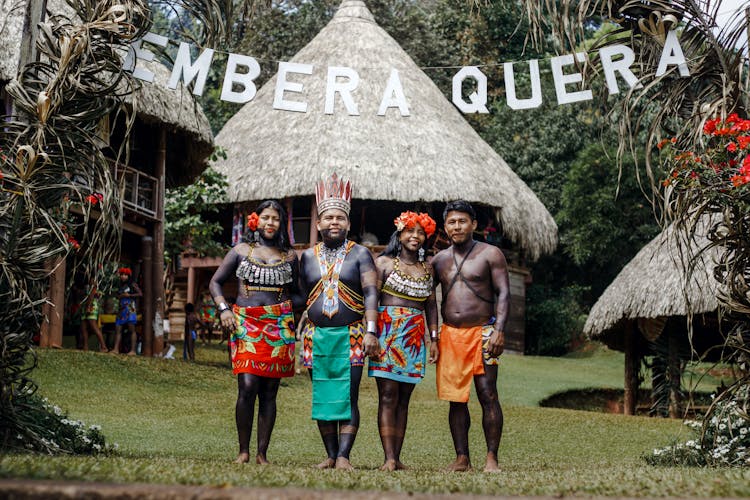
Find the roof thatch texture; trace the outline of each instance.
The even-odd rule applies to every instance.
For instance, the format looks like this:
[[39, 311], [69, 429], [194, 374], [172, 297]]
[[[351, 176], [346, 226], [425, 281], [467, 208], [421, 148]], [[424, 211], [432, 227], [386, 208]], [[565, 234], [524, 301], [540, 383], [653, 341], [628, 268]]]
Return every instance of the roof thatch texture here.
[[[181, 85], [175, 90], [168, 89], [166, 85], [171, 72], [160, 63], [139, 61], [139, 65], [148, 69], [156, 75], [153, 84], [142, 82], [141, 88], [135, 93], [138, 116], [146, 122], [157, 122], [168, 126], [176, 131], [189, 134], [198, 149], [196, 156], [204, 158], [211, 152], [213, 143], [210, 125], [200, 106], [196, 103], [191, 93]], [[13, 80], [16, 76], [19, 62], [23, 20], [27, 1], [21, 0], [0, 0], [0, 82]], [[48, 12], [72, 12], [63, 0], [50, 0], [47, 4]], [[132, 105], [132, 96], [127, 99]]]
[[648, 325], [647, 320], [656, 320], [663, 327], [665, 317], [711, 312], [717, 309], [718, 282], [712, 277], [718, 249], [714, 248], [703, 252], [709, 243], [706, 236], [709, 226], [708, 216], [698, 221], [694, 235], [689, 237], [684, 230], [676, 230], [673, 224], [647, 244], [623, 269], [607, 288], [591, 310], [584, 327], [584, 333], [591, 338], [605, 340], [608, 345], [621, 343], [608, 337], [621, 335], [623, 327], [628, 320], [638, 320], [641, 325]]
[[[554, 250], [557, 240], [557, 227], [552, 217], [536, 196], [493, 149], [480, 137], [431, 80], [377, 23], [363, 1], [344, 0], [329, 24], [290, 61], [314, 65], [313, 75], [292, 75], [288, 80], [304, 83], [303, 95], [286, 93], [285, 99], [308, 102], [308, 112], [301, 113], [273, 109], [276, 76], [265, 84], [254, 98], [229, 120], [215, 140], [227, 151], [227, 159], [216, 165], [229, 179], [228, 199], [234, 202], [313, 195], [315, 182], [335, 172], [352, 180], [354, 198], [408, 202], [463, 199], [499, 208], [499, 217], [506, 235], [527, 251], [532, 258]], [[333, 115], [324, 114], [327, 69], [330, 65], [351, 67], [360, 75], [359, 87], [351, 94], [359, 109], [359, 116], [349, 116], [338, 95]], [[412, 116], [402, 117], [396, 108], [389, 109], [384, 116], [376, 116], [392, 69], [397, 69]]]

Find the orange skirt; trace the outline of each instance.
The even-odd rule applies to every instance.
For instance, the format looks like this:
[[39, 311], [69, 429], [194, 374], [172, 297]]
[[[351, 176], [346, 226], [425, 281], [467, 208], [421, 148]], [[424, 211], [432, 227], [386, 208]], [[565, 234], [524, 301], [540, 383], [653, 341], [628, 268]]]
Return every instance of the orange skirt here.
[[493, 365], [498, 364], [498, 358], [491, 358], [486, 351], [486, 345], [493, 330], [493, 325], [486, 325], [464, 328], [459, 328], [444, 324], [442, 324], [439, 342], [439, 356], [437, 364], [437, 390], [439, 399], [455, 402], [468, 402], [473, 376], [485, 374], [484, 364]]

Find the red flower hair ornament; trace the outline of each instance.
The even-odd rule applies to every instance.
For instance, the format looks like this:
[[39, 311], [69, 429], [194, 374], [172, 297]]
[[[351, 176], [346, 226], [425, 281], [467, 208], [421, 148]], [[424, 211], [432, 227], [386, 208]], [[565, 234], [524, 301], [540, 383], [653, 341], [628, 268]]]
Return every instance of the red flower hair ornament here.
[[397, 231], [401, 231], [405, 228], [412, 228], [419, 224], [425, 232], [428, 238], [434, 234], [436, 227], [436, 222], [426, 213], [421, 213], [417, 214], [416, 212], [407, 211], [400, 214], [394, 221]]
[[253, 231], [257, 230], [259, 221], [259, 217], [257, 213], [253, 212], [248, 216], [247, 221], [247, 226], [249, 230]]
[[132, 272], [130, 268], [126, 267], [122, 267], [118, 269], [118, 274], [124, 274], [130, 276], [132, 275]]

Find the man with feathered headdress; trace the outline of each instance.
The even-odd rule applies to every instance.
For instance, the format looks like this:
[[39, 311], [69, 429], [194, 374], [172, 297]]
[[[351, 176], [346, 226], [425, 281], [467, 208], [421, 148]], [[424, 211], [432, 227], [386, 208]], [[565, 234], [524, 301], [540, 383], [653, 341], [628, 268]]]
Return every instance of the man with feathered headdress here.
[[365, 357], [377, 355], [379, 341], [375, 338], [378, 300], [376, 268], [369, 250], [346, 239], [350, 226], [351, 184], [334, 174], [329, 179], [316, 185], [317, 227], [323, 241], [302, 253], [300, 274], [302, 286], [308, 293], [307, 310], [308, 319], [303, 329], [304, 351], [303, 365], [309, 368], [313, 384], [312, 418], [316, 420], [328, 457], [317, 467], [352, 470], [349, 456], [359, 425], [358, 393]]

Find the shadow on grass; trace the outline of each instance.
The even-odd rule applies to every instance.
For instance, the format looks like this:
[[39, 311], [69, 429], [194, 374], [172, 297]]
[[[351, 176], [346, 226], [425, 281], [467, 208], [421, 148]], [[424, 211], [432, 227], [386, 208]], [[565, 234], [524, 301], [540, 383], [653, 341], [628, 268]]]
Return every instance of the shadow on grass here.
[[[558, 392], [540, 401], [540, 407], [569, 409], [608, 413], [623, 413], [624, 389], [602, 388], [585, 388]], [[704, 413], [706, 409], [711, 403], [711, 394], [707, 392], [692, 392], [685, 416], [693, 416]], [[651, 395], [649, 390], [641, 389], [638, 394], [636, 409], [638, 415], [650, 416], [651, 410]]]

